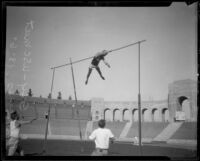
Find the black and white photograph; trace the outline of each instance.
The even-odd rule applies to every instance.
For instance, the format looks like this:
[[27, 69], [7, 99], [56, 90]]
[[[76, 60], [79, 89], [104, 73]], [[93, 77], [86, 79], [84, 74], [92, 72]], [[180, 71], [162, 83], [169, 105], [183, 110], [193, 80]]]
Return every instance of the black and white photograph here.
[[4, 159], [13, 156], [18, 158], [43, 156], [47, 157], [80, 156], [86, 156], [90, 158], [103, 156], [150, 157], [163, 157], [167, 159], [181, 159], [194, 160], [198, 157], [197, 152], [197, 125], [198, 107], [197, 103], [198, 71], [198, 38], [197, 34], [198, 14], [198, 2], [189, 3], [183, 2], [173, 2], [167, 6], [113, 6], [106, 3], [100, 6], [96, 5], [86, 6], [47, 5], [34, 4], [25, 5], [15, 2], [16, 5], [5, 5], [5, 32], [5, 51], [4, 55], [5, 59], [4, 80], [5, 108], [2, 107], [2, 116], [5, 134], [2, 145]]

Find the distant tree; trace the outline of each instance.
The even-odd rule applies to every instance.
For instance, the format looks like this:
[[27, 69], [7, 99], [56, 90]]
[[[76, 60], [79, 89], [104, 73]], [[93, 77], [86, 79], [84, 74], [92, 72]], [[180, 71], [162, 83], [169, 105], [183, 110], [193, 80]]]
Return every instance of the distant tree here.
[[20, 94], [17, 88], [14, 94], [17, 95], [19, 95]]
[[42, 95], [40, 95], [40, 98], [42, 98]]
[[72, 100], [71, 94], [68, 99], [68, 100]]
[[49, 93], [48, 98], [51, 99], [51, 93]]
[[33, 95], [32, 91], [33, 90], [29, 89], [28, 94], [29, 97], [32, 97]]
[[61, 100], [62, 98], [61, 92], [58, 92], [58, 97], [56, 98]]

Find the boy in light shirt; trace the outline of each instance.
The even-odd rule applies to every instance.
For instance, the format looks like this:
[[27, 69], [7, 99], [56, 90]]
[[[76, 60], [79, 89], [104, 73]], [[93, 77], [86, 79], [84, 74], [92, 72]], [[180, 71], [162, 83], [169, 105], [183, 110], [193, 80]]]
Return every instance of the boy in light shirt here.
[[99, 120], [98, 124], [99, 128], [98, 128], [93, 131], [89, 137], [90, 140], [94, 140], [95, 142], [96, 149], [95, 149], [91, 155], [94, 156], [104, 156], [108, 154], [108, 151], [110, 142], [112, 142], [113, 144], [114, 139], [115, 139], [113, 134], [110, 129], [105, 128], [106, 123], [105, 120]]
[[36, 120], [35, 118], [30, 121], [27, 121], [19, 120], [19, 116], [17, 112], [16, 111], [12, 112], [10, 118], [11, 116], [10, 127], [10, 134], [9, 145], [8, 156], [13, 156], [17, 150], [20, 154], [21, 157], [22, 155], [23, 157], [24, 153], [20, 145], [19, 146], [20, 134], [20, 129], [22, 124], [26, 124], [31, 123], [35, 120]]

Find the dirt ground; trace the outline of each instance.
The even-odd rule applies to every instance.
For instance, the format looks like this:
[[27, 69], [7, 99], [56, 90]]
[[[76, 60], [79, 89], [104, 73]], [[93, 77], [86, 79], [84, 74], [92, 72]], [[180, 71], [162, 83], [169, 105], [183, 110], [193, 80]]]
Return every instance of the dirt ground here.
[[[46, 148], [44, 148], [44, 140], [38, 139], [27, 139], [25, 140], [21, 140], [21, 145], [24, 150], [26, 156], [32, 156], [34, 159], [34, 156], [41, 156], [39, 155], [48, 156], [58, 156], [56, 157], [63, 156], [90, 156], [95, 147], [94, 142], [90, 141], [70, 140], [47, 140], [46, 144]], [[164, 157], [172, 159], [175, 158], [181, 159], [182, 158], [191, 160], [197, 157], [197, 153], [196, 149], [192, 149], [177, 147], [177, 146], [157, 144], [143, 144], [141, 148], [142, 156], [143, 157]], [[109, 156], [115, 156], [140, 157], [141, 155], [139, 146], [129, 143], [117, 142], [113, 144], [111, 144], [109, 151]], [[41, 153], [44, 149], [46, 150], [45, 154], [41, 154]]]

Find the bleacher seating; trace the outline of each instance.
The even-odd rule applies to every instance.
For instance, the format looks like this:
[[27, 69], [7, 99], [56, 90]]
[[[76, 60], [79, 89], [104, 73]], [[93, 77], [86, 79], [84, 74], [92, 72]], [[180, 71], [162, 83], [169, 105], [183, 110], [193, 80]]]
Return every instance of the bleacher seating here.
[[[78, 122], [79, 120], [65, 119], [51, 119], [50, 121], [51, 131], [52, 135], [66, 135], [79, 136], [79, 122]], [[87, 122], [86, 120], [80, 120], [80, 123], [81, 130], [83, 137], [84, 135], [86, 130], [86, 126]]]
[[71, 119], [73, 115], [72, 112], [72, 107], [68, 107], [64, 104], [57, 104], [55, 108], [55, 118], [58, 119]]
[[72, 118], [76, 119], [89, 120], [90, 120], [91, 116], [90, 118], [90, 108], [87, 106], [82, 107], [80, 106], [76, 106], [79, 108], [74, 108], [74, 117]]
[[[30, 124], [26, 124], [22, 125], [21, 129], [21, 133], [24, 134], [44, 134], [45, 136], [46, 125], [46, 121], [48, 120], [44, 119], [39, 119], [34, 121]], [[26, 120], [28, 120], [27, 118]]]
[[[40, 104], [42, 103], [38, 103], [36, 104], [37, 116], [40, 118], [45, 118], [45, 114], [48, 112], [49, 104], [45, 103]], [[54, 114], [56, 113], [52, 114], [52, 110], [50, 111], [51, 113], [50, 117], [52, 117], [52, 115], [56, 115]]]
[[[116, 138], [120, 138], [119, 137], [122, 131], [125, 126], [126, 122], [124, 121], [125, 122], [121, 122], [115, 121], [117, 122], [106, 122], [106, 128], [110, 129]], [[97, 128], [98, 128], [98, 122], [94, 121], [96, 122], [93, 122], [93, 130]]]
[[[142, 122], [141, 126], [141, 130], [142, 138], [153, 138], [157, 136], [168, 124], [169, 123], [159, 122]], [[127, 135], [128, 138], [132, 138], [136, 136], [138, 137], [139, 132], [137, 131], [139, 130], [138, 127], [138, 122], [133, 122], [131, 127]]]
[[197, 123], [195, 122], [184, 122], [181, 126], [174, 134], [170, 139], [181, 139], [196, 140], [197, 138]]
[[36, 118], [37, 116], [37, 111], [35, 105], [31, 103], [27, 104], [25, 104], [25, 109], [23, 110], [21, 110], [21, 114], [24, 118], [28, 117], [29, 118]]
[[[15, 110], [26, 117], [35, 117], [35, 115], [40, 118], [44, 118], [48, 111], [48, 110], [50, 106], [50, 117], [54, 119], [74, 119], [91, 120], [91, 112], [90, 114], [91, 108], [91, 102], [89, 101], [83, 101], [79, 100], [76, 104], [76, 100], [67, 100], [49, 99], [45, 98], [31, 97], [25, 96], [23, 97], [19, 95], [12, 95], [6, 94], [5, 100], [6, 109], [10, 111], [14, 111]], [[78, 109], [79, 113], [76, 112], [76, 109]]]

